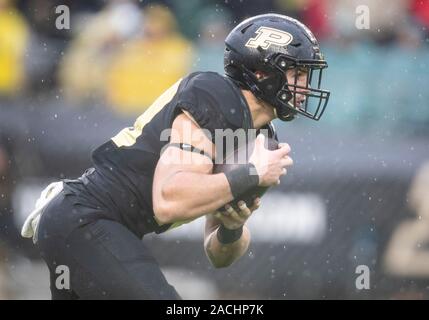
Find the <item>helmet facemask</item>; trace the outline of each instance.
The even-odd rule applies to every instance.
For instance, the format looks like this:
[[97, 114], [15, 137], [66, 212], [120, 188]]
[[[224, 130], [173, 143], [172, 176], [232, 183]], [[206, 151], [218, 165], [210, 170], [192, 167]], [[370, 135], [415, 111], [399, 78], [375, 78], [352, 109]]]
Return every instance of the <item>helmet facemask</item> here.
[[[276, 107], [279, 118], [283, 120], [281, 115], [290, 113], [294, 114], [298, 113], [314, 120], [319, 120], [325, 109], [329, 100], [330, 92], [326, 90], [321, 89], [323, 71], [327, 66], [326, 60], [300, 60], [283, 54], [279, 54], [269, 60], [278, 71], [283, 75], [288, 71], [293, 69], [294, 74], [293, 79], [294, 83], [289, 83], [287, 77], [283, 76], [283, 81], [281, 87], [277, 92], [273, 105]], [[306, 80], [304, 85], [298, 85], [298, 80], [300, 71], [306, 73]], [[306, 99], [300, 104], [298, 102], [297, 96], [302, 96]]]

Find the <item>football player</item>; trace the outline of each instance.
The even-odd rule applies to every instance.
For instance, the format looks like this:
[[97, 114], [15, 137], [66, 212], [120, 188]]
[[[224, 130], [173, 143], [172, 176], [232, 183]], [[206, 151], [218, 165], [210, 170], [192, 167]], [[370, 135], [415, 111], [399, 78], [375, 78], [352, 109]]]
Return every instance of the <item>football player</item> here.
[[[257, 186], [269, 187], [278, 184], [292, 162], [289, 145], [281, 143], [279, 149], [271, 151], [264, 147], [264, 135], [258, 135], [249, 161], [239, 165], [231, 172], [212, 174], [215, 158], [225, 153], [217, 146], [217, 130], [255, 130], [266, 129], [271, 137], [276, 137], [271, 121], [276, 118], [288, 122], [300, 115], [319, 121], [328, 101], [329, 92], [321, 89], [322, 72], [327, 66], [315, 38], [309, 29], [297, 20], [279, 14], [266, 14], [249, 18], [235, 27], [227, 37], [224, 59], [225, 75], [209, 72], [195, 72], [180, 80], [161, 95], [135, 122], [133, 127], [125, 128], [108, 141], [97, 148], [92, 154], [93, 166], [76, 180], [64, 180], [52, 184], [45, 189], [23, 228], [23, 236], [32, 237], [50, 270], [52, 299], [176, 299], [181, 297], [166, 280], [157, 263], [140, 239], [150, 232], [161, 233], [205, 215], [206, 221], [204, 245], [208, 258], [214, 266], [219, 268], [228, 266], [244, 254], [249, 244], [251, 234], [244, 224], [260, 203], [259, 197], [248, 207], [244, 201], [238, 201], [238, 211], [228, 203], [240, 200], [240, 195]], [[70, 273], [70, 286], [58, 286], [57, 278], [64, 265]], [[176, 161], [187, 157], [188, 161]]]

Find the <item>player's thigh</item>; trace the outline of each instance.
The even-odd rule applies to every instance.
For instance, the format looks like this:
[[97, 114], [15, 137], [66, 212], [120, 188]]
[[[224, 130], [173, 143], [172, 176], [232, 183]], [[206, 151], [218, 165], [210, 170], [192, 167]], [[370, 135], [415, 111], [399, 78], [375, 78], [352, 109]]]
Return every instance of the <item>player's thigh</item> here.
[[107, 220], [99, 220], [74, 231], [66, 240], [66, 246], [71, 258], [75, 263], [71, 263], [75, 270], [71, 270], [71, 288], [80, 298], [87, 299], [179, 299], [177, 292], [167, 281], [161, 271], [159, 266], [148, 249], [139, 238], [118, 222]]

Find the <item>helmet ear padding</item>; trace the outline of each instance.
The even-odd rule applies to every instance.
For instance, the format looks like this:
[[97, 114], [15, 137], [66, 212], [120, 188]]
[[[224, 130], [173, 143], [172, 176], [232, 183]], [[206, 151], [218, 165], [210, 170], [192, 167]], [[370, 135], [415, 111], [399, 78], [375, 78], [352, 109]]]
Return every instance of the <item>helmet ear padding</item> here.
[[[277, 96], [281, 90], [284, 83], [284, 74], [278, 71], [270, 73], [265, 77], [259, 80], [256, 72], [253, 72], [247, 69], [243, 66], [242, 76], [246, 84], [246, 87], [259, 99], [263, 101], [267, 102], [271, 105], [276, 109], [276, 113], [278, 118], [283, 121], [290, 121], [295, 119], [296, 112], [288, 108], [281, 108], [277, 106], [278, 97]], [[292, 93], [286, 90], [287, 97], [286, 101], [292, 100]]]
[[258, 98], [263, 94], [261, 90], [258, 86], [257, 84], [257, 80], [253, 73], [249, 72], [244, 72], [243, 71], [242, 76], [247, 86], [252, 93]]

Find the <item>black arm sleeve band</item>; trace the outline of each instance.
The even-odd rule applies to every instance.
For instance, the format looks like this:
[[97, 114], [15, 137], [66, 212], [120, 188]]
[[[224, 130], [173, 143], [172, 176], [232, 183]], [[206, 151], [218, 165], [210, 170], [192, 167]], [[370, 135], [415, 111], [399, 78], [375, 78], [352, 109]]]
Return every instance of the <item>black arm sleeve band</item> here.
[[168, 146], [171, 146], [179, 148], [185, 151], [187, 151], [194, 152], [207, 157], [213, 162], [213, 160], [209, 154], [204, 151], [189, 144], [185, 143], [169, 143]]
[[241, 238], [243, 231], [243, 226], [237, 229], [231, 230], [232, 229], [228, 229], [222, 224], [221, 224], [217, 231], [217, 238], [220, 243], [225, 244], [229, 244], [234, 242]]
[[225, 173], [225, 174], [230, 186], [231, 192], [235, 200], [239, 196], [247, 191], [252, 188], [258, 186], [259, 182], [259, 177], [253, 164], [248, 163], [239, 166], [235, 169]]

